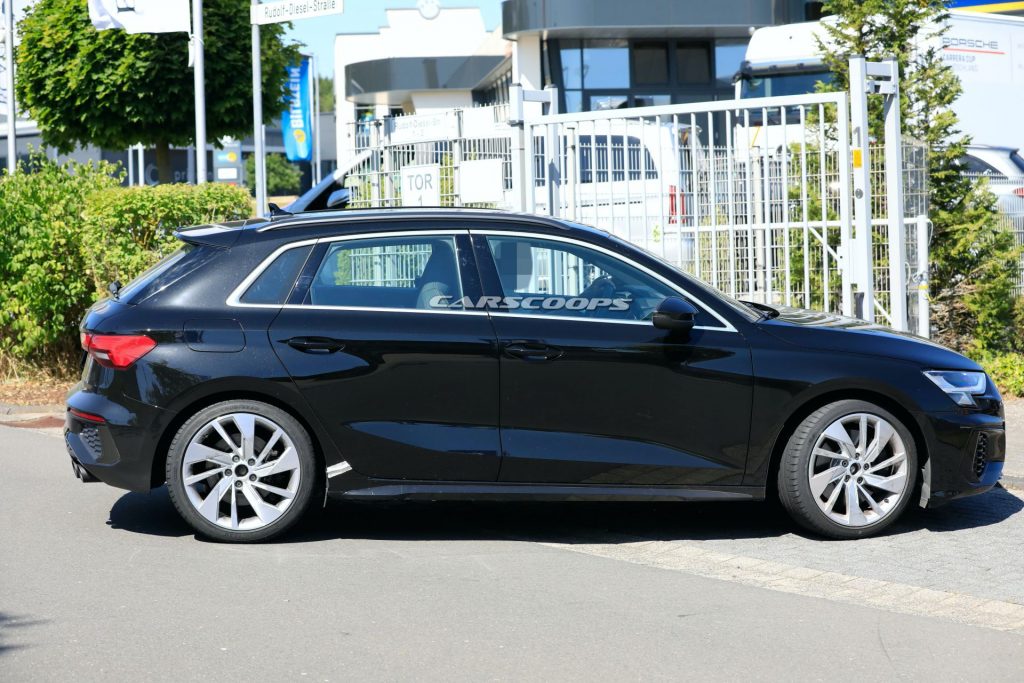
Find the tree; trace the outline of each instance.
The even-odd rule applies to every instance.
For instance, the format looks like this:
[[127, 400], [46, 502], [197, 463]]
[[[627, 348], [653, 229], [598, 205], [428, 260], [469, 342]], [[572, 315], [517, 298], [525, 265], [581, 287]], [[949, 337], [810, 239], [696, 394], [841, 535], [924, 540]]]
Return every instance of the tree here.
[[334, 83], [332, 78], [322, 76], [318, 76], [319, 95], [319, 107], [321, 112], [333, 112], [335, 109], [335, 102]]
[[[267, 192], [269, 196], [288, 196], [298, 194], [301, 187], [302, 172], [296, 165], [288, 161], [284, 155], [273, 153], [265, 156]], [[255, 156], [249, 155], [246, 159], [246, 176], [249, 180], [250, 190], [255, 195], [255, 184], [252, 180], [255, 176]]]
[[[91, 144], [110, 149], [123, 149], [137, 143], [155, 146], [161, 182], [171, 180], [170, 145], [185, 146], [194, 143], [194, 97], [193, 74], [188, 65], [188, 36], [182, 33], [128, 35], [124, 30], [97, 31], [90, 23], [86, 2], [79, 0], [39, 0], [19, 26], [22, 40], [17, 52], [16, 89], [20, 103], [39, 124], [44, 142], [66, 154], [80, 145]], [[205, 0], [204, 23], [207, 134], [212, 141], [224, 136], [243, 137], [252, 131], [251, 56], [249, 0]], [[271, 121], [283, 111], [288, 96], [286, 66], [298, 60], [298, 45], [284, 42], [285, 25], [263, 26], [261, 36], [265, 122]]]
[[[1003, 349], [1012, 341], [1013, 281], [1017, 257], [1012, 234], [998, 227], [994, 196], [978, 181], [964, 174], [961, 161], [971, 140], [957, 129], [957, 118], [951, 107], [962, 91], [958, 76], [944, 63], [936, 43], [922, 40], [949, 20], [944, 0], [828, 0], [823, 9], [834, 16], [823, 24], [827, 38], [817, 43], [832, 76], [831, 82], [818, 84], [822, 90], [847, 90], [849, 85], [848, 55], [862, 55], [869, 59], [896, 58], [899, 64], [903, 135], [928, 145], [930, 217], [934, 227], [930, 268], [931, 324], [940, 342], [961, 350]], [[883, 116], [880, 98], [869, 98], [871, 138], [883, 138]]]

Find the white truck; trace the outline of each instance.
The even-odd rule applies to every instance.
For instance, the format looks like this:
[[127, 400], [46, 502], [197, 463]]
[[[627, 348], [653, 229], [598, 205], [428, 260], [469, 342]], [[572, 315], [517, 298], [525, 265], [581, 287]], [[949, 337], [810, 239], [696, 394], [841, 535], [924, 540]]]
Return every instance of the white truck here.
[[[1024, 110], [1024, 18], [974, 12], [950, 11], [946, 33], [928, 32], [924, 39], [940, 46], [943, 59], [958, 75], [964, 92], [952, 107], [958, 117], [960, 130], [969, 135], [978, 153], [974, 161], [981, 170], [990, 165], [992, 173], [1024, 175], [1024, 163], [1016, 153], [1024, 144], [1024, 129], [1018, 118]], [[819, 53], [817, 37], [827, 41], [827, 34], [818, 21], [757, 29], [748, 44], [744, 63], [735, 84], [737, 98], [748, 98], [800, 94], [814, 91], [816, 82], [828, 80], [829, 75]], [[993, 164], [993, 150], [998, 150], [998, 158]]]

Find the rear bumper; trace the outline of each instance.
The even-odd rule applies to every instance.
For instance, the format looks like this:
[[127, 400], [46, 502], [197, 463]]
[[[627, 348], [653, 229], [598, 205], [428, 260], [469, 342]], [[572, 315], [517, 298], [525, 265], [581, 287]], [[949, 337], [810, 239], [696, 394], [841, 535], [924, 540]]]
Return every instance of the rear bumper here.
[[[66, 446], [71, 459], [90, 475], [111, 486], [134, 491], [147, 491], [159, 484], [160, 473], [154, 473], [154, 457], [158, 441], [171, 416], [167, 411], [128, 400], [123, 403], [116, 403], [98, 394], [77, 389], [68, 397], [64, 433]], [[71, 413], [72, 409], [102, 418], [103, 422], [84, 418]]]
[[1003, 416], [981, 413], [945, 413], [924, 416], [929, 457], [924, 469], [920, 505], [931, 508], [956, 499], [979, 494], [991, 489], [1001, 478], [1005, 457], [1005, 422]]

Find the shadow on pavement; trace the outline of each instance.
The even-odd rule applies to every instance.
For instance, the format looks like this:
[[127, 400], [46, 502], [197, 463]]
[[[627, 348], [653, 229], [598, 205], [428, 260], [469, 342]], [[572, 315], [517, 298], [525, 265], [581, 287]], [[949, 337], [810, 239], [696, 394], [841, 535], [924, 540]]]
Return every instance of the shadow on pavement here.
[[[766, 538], [795, 533], [805, 535], [776, 503], [664, 503], [552, 502], [397, 502], [355, 503], [331, 499], [324, 510], [315, 510], [278, 542], [286, 544], [312, 542], [344, 538], [392, 540], [516, 540], [539, 542], [613, 543], [634, 540], [639, 537], [663, 540], [692, 540]], [[940, 533], [997, 524], [1024, 510], [1024, 502], [1000, 487], [980, 496], [954, 502], [932, 511], [912, 507], [887, 534], [893, 536], [923, 529]], [[147, 494], [129, 493], [119, 498], [110, 511], [109, 525], [116, 529], [150, 535], [176, 537], [192, 535], [192, 530], [176, 513], [164, 487]]]
[[190, 526], [179, 516], [170, 499], [166, 487], [161, 487], [147, 493], [130, 492], [120, 497], [114, 504], [110, 511], [107, 523], [111, 528], [155, 536], [178, 537], [194, 534]]
[[0, 612], [0, 655], [19, 649], [26, 647], [25, 645], [11, 645], [7, 643], [9, 637], [12, 629], [29, 627], [39, 625], [46, 622], [43, 620], [32, 619], [4, 612]]

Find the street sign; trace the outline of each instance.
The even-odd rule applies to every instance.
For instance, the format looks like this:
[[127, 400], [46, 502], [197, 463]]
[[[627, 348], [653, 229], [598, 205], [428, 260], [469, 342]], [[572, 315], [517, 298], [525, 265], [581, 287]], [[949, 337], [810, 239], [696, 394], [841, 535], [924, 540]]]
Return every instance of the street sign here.
[[402, 206], [440, 206], [440, 172], [441, 168], [439, 164], [429, 164], [427, 165], [412, 165], [404, 166], [401, 170], [401, 176]]
[[257, 25], [265, 25], [343, 13], [343, 0], [275, 0], [275, 1], [251, 5], [251, 23]]
[[458, 120], [453, 111], [446, 111], [432, 114], [423, 114], [406, 117], [390, 117], [385, 119], [386, 131], [390, 144], [401, 144], [452, 139], [459, 136]]
[[234, 185], [239, 185], [243, 183], [244, 167], [241, 141], [233, 138], [226, 137], [219, 140], [222, 148], [214, 150], [213, 159], [214, 181]]

